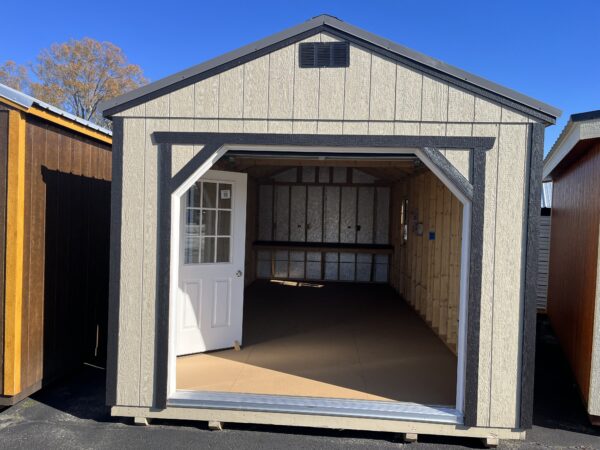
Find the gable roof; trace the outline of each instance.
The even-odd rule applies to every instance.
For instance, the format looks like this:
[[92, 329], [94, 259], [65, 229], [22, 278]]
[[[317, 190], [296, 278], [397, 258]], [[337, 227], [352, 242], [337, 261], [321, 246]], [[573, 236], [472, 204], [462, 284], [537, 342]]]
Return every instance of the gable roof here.
[[318, 33], [325, 32], [349, 41], [433, 76], [537, 118], [549, 124], [555, 123], [555, 119], [561, 115], [560, 110], [530, 97], [407, 48], [354, 26], [328, 15], [320, 15], [308, 21], [218, 57], [157, 81], [105, 102], [101, 106], [105, 118], [224, 71]]
[[600, 139], [600, 110], [584, 112], [571, 115], [567, 123], [546, 157], [544, 161], [543, 170], [543, 179], [547, 181], [552, 178], [556, 169], [567, 164], [574, 158], [589, 148], [589, 143]]
[[0, 102], [6, 103], [27, 113], [35, 115], [49, 121], [105, 142], [111, 143], [112, 135], [111, 131], [94, 123], [81, 118], [24, 93], [8, 86], [0, 83]]

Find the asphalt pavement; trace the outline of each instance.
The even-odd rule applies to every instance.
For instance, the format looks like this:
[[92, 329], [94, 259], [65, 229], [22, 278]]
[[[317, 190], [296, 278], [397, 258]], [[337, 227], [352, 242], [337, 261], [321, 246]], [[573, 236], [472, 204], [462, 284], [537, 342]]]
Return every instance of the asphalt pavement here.
[[[104, 404], [104, 370], [85, 365], [80, 370], [40, 391], [31, 397], [0, 413], [0, 449], [151, 449], [207, 448], [214, 449], [322, 449], [355, 449], [362, 448], [387, 449], [408, 448], [412, 450], [429, 449], [482, 448], [479, 440], [426, 436], [419, 436], [419, 443], [403, 444], [401, 437], [394, 434], [301, 428], [226, 424], [224, 431], [209, 431], [206, 422], [155, 421], [148, 427], [135, 426], [130, 419], [113, 418]], [[540, 315], [538, 322], [534, 426], [524, 441], [502, 441], [499, 448], [516, 449], [600, 449], [600, 428], [590, 425], [568, 366], [545, 317]]]

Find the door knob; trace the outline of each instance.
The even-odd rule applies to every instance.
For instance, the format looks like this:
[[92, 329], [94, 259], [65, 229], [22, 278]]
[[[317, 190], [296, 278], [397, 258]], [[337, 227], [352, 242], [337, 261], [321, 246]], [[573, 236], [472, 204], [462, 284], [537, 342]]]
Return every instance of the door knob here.
[[239, 277], [243, 276], [242, 275], [242, 271], [240, 270], [239, 270], [236, 272], [236, 276]]

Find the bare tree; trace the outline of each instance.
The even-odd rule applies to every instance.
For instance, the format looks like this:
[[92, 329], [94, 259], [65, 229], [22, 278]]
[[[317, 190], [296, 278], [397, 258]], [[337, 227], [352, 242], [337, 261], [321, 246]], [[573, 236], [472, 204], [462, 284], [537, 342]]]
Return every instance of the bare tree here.
[[130, 64], [120, 48], [109, 42], [99, 42], [89, 37], [60, 44], [55, 44], [40, 53], [32, 69], [37, 81], [31, 83], [32, 95], [51, 104], [61, 107], [84, 119], [103, 124], [107, 124], [98, 112], [98, 104], [102, 101], [114, 97], [147, 83], [139, 65]]
[[28, 88], [29, 79], [26, 67], [19, 65], [13, 61], [9, 60], [0, 66], [0, 83], [4, 84], [14, 89], [22, 91]]
[[130, 64], [120, 48], [109, 42], [99, 42], [89, 37], [60, 44], [54, 44], [48, 49], [42, 50], [38, 56], [36, 63], [29, 66], [33, 74], [32, 81], [26, 67], [17, 64], [12, 60], [0, 65], [0, 82], [18, 90], [28, 93], [41, 100], [70, 112], [78, 116], [105, 126], [110, 126], [110, 122], [104, 119], [98, 111], [98, 106], [101, 101], [115, 97], [146, 83], [142, 70], [138, 65]]

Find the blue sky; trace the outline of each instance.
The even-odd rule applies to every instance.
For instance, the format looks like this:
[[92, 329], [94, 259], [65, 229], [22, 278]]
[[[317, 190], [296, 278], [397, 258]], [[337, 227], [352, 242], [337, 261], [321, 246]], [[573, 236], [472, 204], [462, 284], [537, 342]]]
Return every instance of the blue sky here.
[[546, 149], [550, 148], [571, 113], [600, 109], [600, 3], [594, 0], [550, 1], [485, 1], [419, 1], [415, 0], [377, 1], [327, 1], [323, 0], [277, 1], [150, 1], [88, 2], [79, 0], [51, 2], [29, 1], [25, 9], [20, 2], [7, 2], [2, 7], [4, 17], [0, 45], [0, 62], [10, 59], [22, 64], [33, 61], [41, 48], [73, 38], [89, 37], [113, 42], [124, 50], [130, 61], [140, 65], [150, 80], [158, 79], [323, 13], [329, 14], [413, 49], [499, 83], [562, 109], [563, 114], [556, 125], [546, 130]]

